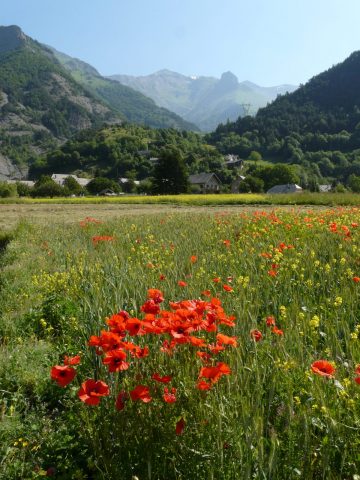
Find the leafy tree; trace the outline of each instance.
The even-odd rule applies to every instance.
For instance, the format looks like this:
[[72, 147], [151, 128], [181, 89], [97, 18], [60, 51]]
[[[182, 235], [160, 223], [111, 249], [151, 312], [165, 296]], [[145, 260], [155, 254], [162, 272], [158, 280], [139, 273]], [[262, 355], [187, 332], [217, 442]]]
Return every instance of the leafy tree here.
[[252, 175], [262, 180], [264, 184], [264, 188], [267, 190], [272, 187], [276, 185], [282, 184], [286, 184], [299, 183], [299, 177], [295, 170], [293, 166], [288, 165], [284, 164], [276, 164], [272, 166], [261, 167], [253, 171]]
[[153, 186], [152, 182], [150, 178], [148, 178], [143, 180], [142, 180], [137, 188], [138, 193], [148, 195], [146, 194], [151, 194], [153, 190]]
[[32, 188], [28, 186], [29, 185], [20, 182], [16, 182], [16, 186], [17, 192], [20, 197], [26, 197], [31, 195], [32, 189]]
[[81, 185], [77, 182], [75, 178], [71, 176], [67, 176], [69, 177], [66, 177], [64, 182], [64, 186], [68, 191], [71, 194], [78, 195], [82, 194], [84, 190]]
[[162, 150], [160, 154], [159, 160], [155, 168], [154, 177], [154, 193], [161, 194], [175, 194], [186, 193], [189, 189], [188, 176], [183, 157], [179, 149], [175, 147], [169, 147]]
[[115, 181], [105, 177], [96, 177], [88, 183], [87, 188], [87, 189], [92, 195], [96, 195], [100, 193], [104, 190], [109, 189], [113, 190], [116, 193], [120, 192], [120, 188], [119, 186]]
[[52, 198], [58, 196], [63, 196], [65, 192], [63, 188], [57, 183], [49, 177], [49, 179], [43, 178], [47, 176], [43, 176], [35, 185], [31, 193], [32, 197], [48, 197]]
[[348, 180], [348, 184], [352, 191], [356, 193], [360, 193], [360, 176], [358, 176], [354, 174], [350, 175]]
[[261, 161], [262, 159], [262, 157], [260, 153], [256, 151], [252, 150], [254, 151], [251, 151], [250, 156], [249, 154], [248, 160], [257, 161]]
[[17, 196], [17, 192], [16, 185], [5, 182], [0, 182], [0, 197], [3, 198], [11, 197], [15, 197]]
[[341, 183], [339, 183], [335, 186], [334, 191], [334, 192], [339, 193], [345, 193], [347, 190], [345, 186]]
[[251, 193], [256, 193], [263, 192], [264, 190], [264, 181], [261, 179], [250, 175], [245, 178], [245, 181], [248, 185]]

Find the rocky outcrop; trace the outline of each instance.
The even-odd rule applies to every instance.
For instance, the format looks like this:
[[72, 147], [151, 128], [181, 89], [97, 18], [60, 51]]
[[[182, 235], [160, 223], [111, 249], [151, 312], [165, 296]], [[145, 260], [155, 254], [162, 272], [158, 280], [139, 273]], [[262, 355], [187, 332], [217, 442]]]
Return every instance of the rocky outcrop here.
[[0, 154], [0, 181], [12, 179], [18, 180], [26, 178], [28, 171], [27, 167], [19, 167], [13, 163], [9, 158]]

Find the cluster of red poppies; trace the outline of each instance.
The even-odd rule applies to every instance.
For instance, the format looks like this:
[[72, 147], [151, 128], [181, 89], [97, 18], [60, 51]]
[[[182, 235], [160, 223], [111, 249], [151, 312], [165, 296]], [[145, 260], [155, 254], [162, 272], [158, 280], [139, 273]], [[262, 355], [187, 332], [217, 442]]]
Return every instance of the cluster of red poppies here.
[[[171, 356], [180, 345], [189, 345], [196, 348], [196, 355], [203, 363], [198, 376], [196, 387], [200, 390], [209, 390], [222, 376], [231, 374], [230, 368], [226, 363], [214, 360], [214, 356], [228, 347], [237, 347], [237, 338], [218, 332], [218, 326], [233, 327], [235, 318], [226, 314], [223, 310], [220, 299], [214, 298], [208, 301], [198, 300], [188, 300], [177, 302], [170, 302], [170, 310], [162, 310], [160, 305], [164, 300], [162, 292], [156, 289], [149, 289], [146, 302], [141, 306], [142, 318], [131, 317], [126, 311], [120, 311], [106, 320], [109, 330], [102, 330], [98, 336], [91, 336], [88, 343], [90, 347], [95, 347], [97, 354], [102, 356], [102, 362], [107, 368], [110, 373], [121, 372], [130, 368], [132, 361], [146, 357], [150, 354], [148, 346], [141, 347], [129, 339], [136, 336], [155, 335], [165, 337], [161, 343], [160, 350]], [[107, 396], [111, 393], [108, 385], [101, 380], [88, 379], [82, 384], [78, 394], [79, 399], [89, 405], [98, 405], [101, 397]], [[81, 362], [78, 356], [71, 358], [65, 358], [63, 366], [57, 365], [51, 368], [51, 378], [56, 381], [59, 386], [64, 387], [70, 383], [76, 375], [75, 365]], [[145, 385], [137, 385], [131, 392], [119, 391], [115, 404], [117, 410], [122, 410], [127, 400], [138, 401], [149, 403], [152, 399], [150, 386]], [[164, 386], [162, 397], [165, 403], [176, 403], [177, 388]], [[157, 372], [152, 375], [151, 380], [163, 384], [168, 384], [173, 380], [171, 375], [162, 376]], [[208, 342], [209, 335], [215, 339], [213, 344]], [[205, 336], [198, 336], [199, 332], [204, 332]]]

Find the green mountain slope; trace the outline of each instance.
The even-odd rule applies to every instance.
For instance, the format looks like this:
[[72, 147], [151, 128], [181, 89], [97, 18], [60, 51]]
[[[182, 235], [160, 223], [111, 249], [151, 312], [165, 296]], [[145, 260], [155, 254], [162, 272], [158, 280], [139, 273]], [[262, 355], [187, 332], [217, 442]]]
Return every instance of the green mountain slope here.
[[11, 161], [20, 165], [25, 163], [33, 155], [64, 141], [77, 131], [87, 128], [99, 126], [105, 122], [120, 122], [120, 117], [112, 109], [92, 96], [83, 86], [79, 85], [59, 63], [50, 51], [28, 37], [16, 26], [0, 27], [0, 155]]
[[117, 81], [102, 77], [96, 69], [84, 62], [52, 49], [55, 55], [60, 62], [70, 73], [76, 81], [82, 85], [89, 91], [117, 111], [130, 122], [147, 125], [156, 128], [174, 128], [186, 130], [199, 130], [195, 125], [185, 120], [175, 113], [164, 108], [158, 107], [152, 99], [132, 88], [122, 85]]
[[314, 77], [308, 82], [292, 93], [281, 96], [268, 106], [259, 110], [255, 117], [246, 117], [225, 125], [220, 125], [215, 132], [207, 138], [224, 152], [235, 152], [243, 156], [247, 155], [253, 150], [257, 150], [268, 160], [291, 163], [311, 167], [316, 177], [331, 180], [337, 179], [346, 184], [350, 175], [360, 175], [360, 50], [347, 57], [345, 61]]
[[159, 105], [175, 112], [187, 120], [196, 124], [204, 131], [214, 130], [219, 123], [229, 120], [234, 120], [248, 112], [254, 114], [257, 110], [276, 98], [277, 95], [289, 91], [293, 91], [296, 87], [289, 85], [274, 87], [260, 87], [250, 82], [239, 83], [235, 75], [230, 72], [224, 73], [220, 79], [209, 77], [189, 77], [167, 70], [162, 70], [151, 75], [138, 77], [123, 75], [114, 75], [110, 77], [124, 85], [129, 86], [150, 97]]

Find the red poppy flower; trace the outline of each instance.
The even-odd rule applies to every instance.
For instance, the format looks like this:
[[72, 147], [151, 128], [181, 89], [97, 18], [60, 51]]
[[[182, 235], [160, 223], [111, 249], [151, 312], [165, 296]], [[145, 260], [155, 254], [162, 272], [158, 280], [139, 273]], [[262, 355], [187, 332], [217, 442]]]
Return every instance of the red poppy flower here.
[[151, 314], [156, 315], [159, 313], [160, 313], [160, 308], [157, 302], [156, 303], [153, 299], [149, 299], [141, 306], [141, 310], [142, 312]]
[[206, 347], [206, 343], [204, 339], [193, 336], [189, 336], [188, 339], [188, 343], [196, 347], [203, 348], [201, 347]]
[[211, 384], [203, 380], [199, 380], [197, 383], [196, 388], [200, 390], [205, 391], [211, 389]]
[[280, 329], [276, 326], [274, 326], [272, 330], [272, 333], [277, 334], [275, 335], [282, 336], [283, 334], [283, 330]]
[[133, 357], [138, 358], [144, 358], [148, 356], [149, 354], [149, 349], [146, 345], [144, 348], [137, 347], [136, 350], [132, 351], [131, 354]]
[[200, 351], [198, 351], [197, 350], [196, 355], [202, 359], [205, 363], [209, 361], [211, 357], [212, 356], [208, 353]]
[[148, 292], [148, 298], [153, 300], [156, 304], [160, 303], [164, 301], [163, 293], [160, 290], [156, 289], [149, 289]]
[[95, 246], [100, 242], [109, 242], [114, 240], [116, 239], [112, 236], [109, 236], [105, 235], [103, 236], [93, 236], [92, 239], [93, 245]]
[[275, 326], [275, 318], [272, 316], [268, 316], [266, 319], [266, 325], [269, 326]]
[[221, 281], [220, 277], [215, 277], [217, 278], [213, 278], [213, 282], [215, 283], [219, 283]]
[[58, 385], [62, 387], [66, 387], [74, 378], [76, 375], [76, 371], [74, 368], [67, 366], [59, 366], [57, 365], [51, 368], [51, 379], [55, 381]]
[[255, 329], [254, 329], [250, 331], [250, 333], [251, 337], [257, 342], [258, 342], [262, 339], [263, 335], [262, 334], [259, 330]]
[[205, 291], [201, 292], [201, 295], [208, 297], [212, 296], [211, 295], [211, 291], [209, 290], [203, 290]]
[[98, 405], [101, 397], [108, 396], [110, 392], [108, 386], [102, 381], [98, 381], [91, 379], [89, 379], [82, 384], [80, 389], [78, 392], [78, 396], [80, 400], [89, 405]]
[[360, 364], [356, 366], [355, 369], [355, 373], [358, 375], [360, 375]]
[[97, 353], [102, 355], [102, 352], [107, 352], [107, 351], [119, 349], [122, 345], [122, 337], [115, 333], [107, 331], [101, 331], [101, 336], [91, 336], [89, 340], [88, 345], [97, 347]]
[[67, 365], [76, 365], [80, 364], [80, 355], [75, 355], [77, 356], [71, 357], [65, 356], [64, 359], [64, 364]]
[[186, 287], [188, 285], [187, 282], [183, 281], [178, 281], [178, 285], [182, 287]]
[[280, 328], [279, 328], [275, 325], [275, 327], [271, 330], [275, 335], [279, 335], [280, 337], [285, 334], [284, 333]]
[[335, 367], [329, 362], [325, 360], [320, 360], [313, 362], [311, 366], [311, 370], [316, 374], [323, 376], [329, 377], [331, 378], [335, 372]]
[[229, 248], [231, 243], [230, 240], [224, 240], [223, 243], [224, 246], [225, 244], [225, 247]]
[[120, 391], [117, 397], [115, 404], [116, 409], [119, 411], [123, 410], [124, 409], [126, 400], [128, 400], [129, 396], [127, 392], [123, 391]]
[[186, 424], [183, 418], [181, 418], [176, 424], [176, 430], [175, 428], [176, 435], [180, 435], [182, 434]]
[[169, 383], [172, 379], [172, 377], [168, 375], [169, 376], [161, 376], [157, 373], [154, 373], [151, 378], [161, 383]]
[[272, 277], [275, 277], [278, 273], [278, 272], [272, 269], [268, 271], [268, 275]]
[[359, 283], [360, 281], [360, 277], [355, 276], [354, 278], [353, 276], [353, 280], [355, 283]]
[[176, 388], [173, 387], [170, 392], [166, 386], [164, 389], [164, 391], [163, 398], [166, 403], [175, 403], [176, 401]]
[[237, 342], [236, 337], [232, 337], [224, 335], [225, 334], [218, 333], [216, 336], [217, 340], [219, 344], [228, 345], [230, 345], [234, 347], [237, 347]]
[[190, 257], [191, 264], [192, 262], [193, 264], [197, 262], [197, 256], [194, 255]]
[[360, 376], [356, 376], [358, 377], [355, 377], [354, 381], [358, 384], [360, 385]]
[[[134, 336], [138, 335], [141, 329], [142, 323], [142, 321], [136, 318], [131, 318], [127, 320], [126, 325], [126, 329], [128, 332], [130, 336]], [[153, 300], [148, 300], [151, 301]]]
[[149, 403], [152, 399], [150, 395], [150, 388], [146, 386], [142, 385], [138, 385], [135, 389], [130, 392], [130, 394], [132, 401], [137, 401], [139, 400], [145, 403]]
[[222, 345], [218, 343], [214, 344], [216, 345], [210, 344], [208, 346], [209, 351], [210, 349], [211, 354], [215, 355], [219, 353], [220, 352], [225, 350], [225, 347]]
[[223, 375], [228, 375], [232, 372], [228, 365], [222, 362], [219, 362], [216, 366], [212, 367], [202, 367], [199, 374], [199, 378], [208, 378], [212, 383], [216, 383]]
[[126, 321], [130, 318], [129, 314], [125, 311], [121, 311], [118, 313], [113, 315], [109, 318], [106, 319], [106, 323], [110, 328], [111, 333], [116, 333], [122, 337], [126, 336]]
[[122, 350], [114, 350], [107, 352], [105, 358], [102, 360], [103, 364], [108, 366], [109, 372], [116, 372], [126, 370], [129, 368], [129, 363], [125, 362], [127, 355], [125, 354], [127, 353]]
[[226, 284], [224, 284], [223, 287], [224, 290], [228, 292], [232, 292], [233, 290], [234, 289], [230, 286]]
[[159, 279], [160, 280], [162, 281], [166, 279], [166, 276], [162, 274], [160, 274]]

